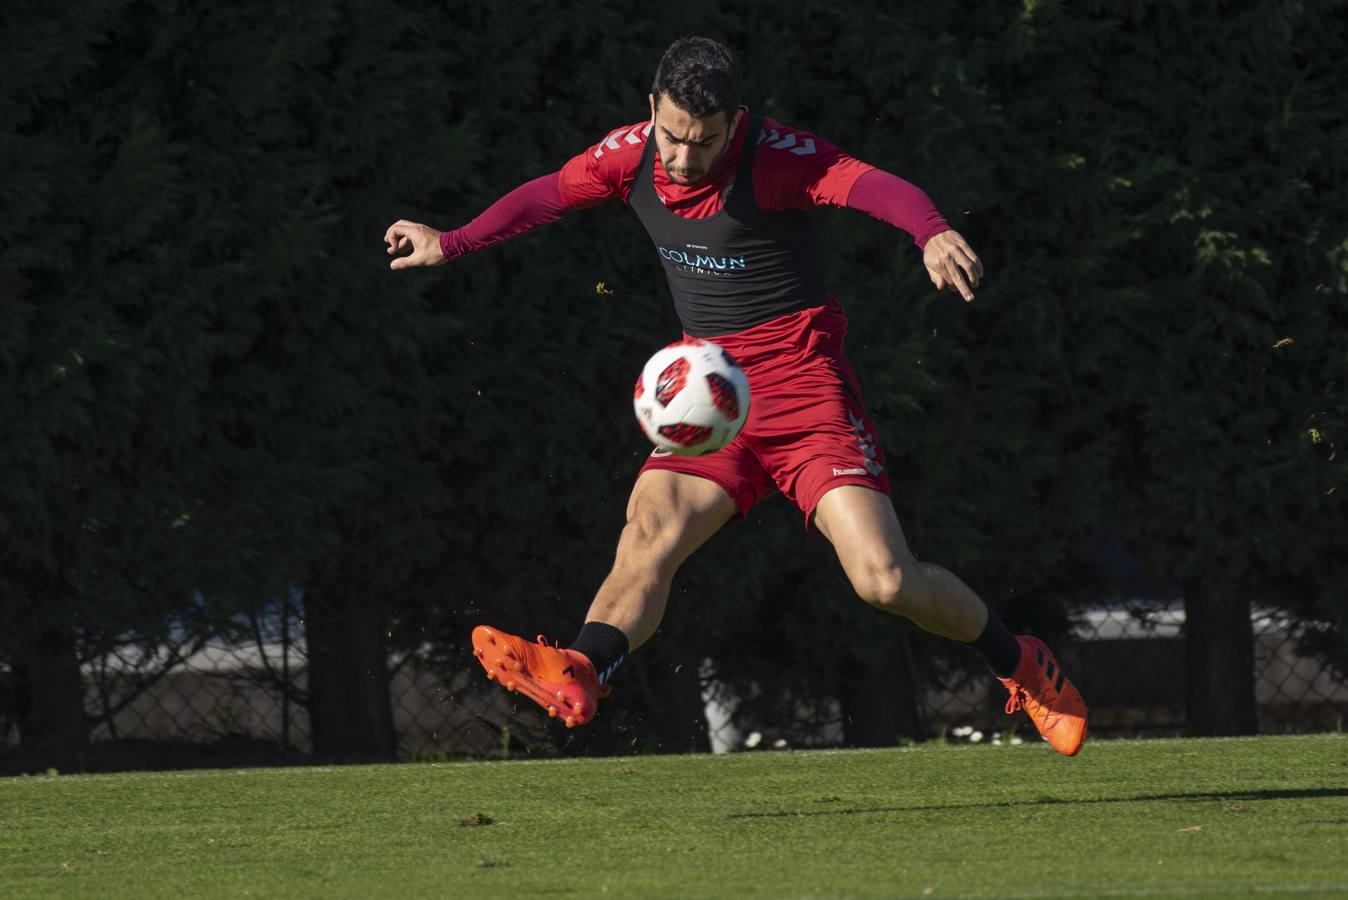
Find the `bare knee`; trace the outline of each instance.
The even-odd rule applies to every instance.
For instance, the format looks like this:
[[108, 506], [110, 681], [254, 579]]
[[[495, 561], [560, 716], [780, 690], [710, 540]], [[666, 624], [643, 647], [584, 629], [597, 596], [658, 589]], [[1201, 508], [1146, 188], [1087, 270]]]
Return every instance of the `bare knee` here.
[[651, 549], [657, 544], [661, 530], [660, 515], [649, 505], [636, 505], [633, 510], [621, 533], [619, 548], [623, 549], [647, 551]]
[[887, 612], [914, 618], [921, 618], [920, 569], [917, 564], [903, 565], [889, 563], [868, 566], [852, 577], [852, 583], [859, 596], [870, 605]]
[[637, 577], [671, 578], [682, 563], [735, 513], [735, 503], [724, 490], [713, 482], [694, 476], [652, 469], [640, 476], [628, 503], [627, 518], [618, 545], [615, 568]]
[[637, 502], [632, 505], [629, 516], [620, 536], [615, 563], [615, 569], [646, 569], [656, 572], [668, 569], [673, 559], [677, 542], [677, 528], [659, 504], [650, 502]]

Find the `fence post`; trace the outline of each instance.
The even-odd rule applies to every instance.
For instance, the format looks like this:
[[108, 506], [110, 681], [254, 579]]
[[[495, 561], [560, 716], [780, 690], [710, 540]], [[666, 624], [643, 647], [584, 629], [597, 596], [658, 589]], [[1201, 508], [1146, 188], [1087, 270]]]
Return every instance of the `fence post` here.
[[1203, 736], [1254, 734], [1257, 729], [1254, 689], [1254, 657], [1250, 599], [1238, 586], [1194, 580], [1185, 584], [1186, 716], [1190, 733]]
[[290, 749], [290, 683], [289, 666], [290, 634], [290, 606], [288, 594], [283, 592], [281, 599], [281, 650], [282, 654], [281, 667], [281, 744], [283, 749]]

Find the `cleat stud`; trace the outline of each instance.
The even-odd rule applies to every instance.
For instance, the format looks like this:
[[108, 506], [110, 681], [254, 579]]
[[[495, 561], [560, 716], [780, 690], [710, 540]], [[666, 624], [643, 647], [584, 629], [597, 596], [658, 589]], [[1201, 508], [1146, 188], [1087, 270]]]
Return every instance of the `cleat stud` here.
[[516, 690], [516, 684], [513, 680], [505, 683], [505, 686], [508, 691], [513, 692]]
[[567, 728], [574, 728], [576, 722], [573, 716], [569, 715], [565, 717], [564, 721]]
[[486, 675], [489, 680], [494, 679], [496, 675], [496, 671], [493, 669], [488, 669]]
[[554, 718], [558, 715], [558, 711], [556, 707], [552, 705], [547, 706], [547, 712], [550, 718]]
[[479, 648], [474, 650], [474, 655], [480, 659], [485, 657], [485, 651]]
[[559, 691], [555, 693], [555, 698], [560, 702], [565, 703], [566, 699], [565, 692]]
[[572, 710], [578, 717], [582, 714], [584, 710], [584, 706], [581, 702], [577, 702], [572, 705]]

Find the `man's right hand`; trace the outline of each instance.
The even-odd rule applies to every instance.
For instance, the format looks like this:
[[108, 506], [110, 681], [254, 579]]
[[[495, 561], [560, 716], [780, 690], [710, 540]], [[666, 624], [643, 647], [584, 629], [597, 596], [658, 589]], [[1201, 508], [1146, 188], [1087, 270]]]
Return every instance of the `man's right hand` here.
[[[443, 265], [447, 261], [440, 249], [440, 240], [441, 232], [425, 225], [400, 219], [388, 228], [384, 239], [387, 245], [387, 252], [397, 257], [391, 262], [390, 268], [396, 270], [414, 267]], [[410, 253], [398, 255], [410, 249]]]

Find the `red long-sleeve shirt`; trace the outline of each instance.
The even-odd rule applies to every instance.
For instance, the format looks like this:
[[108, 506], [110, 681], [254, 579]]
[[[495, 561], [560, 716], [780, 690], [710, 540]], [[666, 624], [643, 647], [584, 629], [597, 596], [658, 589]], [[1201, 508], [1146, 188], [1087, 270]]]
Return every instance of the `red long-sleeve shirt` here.
[[[824, 139], [765, 117], [754, 161], [753, 180], [755, 201], [765, 210], [803, 209], [827, 204], [857, 209], [910, 233], [920, 248], [933, 236], [950, 228], [924, 192], [910, 183], [849, 156]], [[547, 224], [572, 211], [601, 204], [617, 197], [627, 202], [651, 128], [649, 122], [639, 122], [612, 131], [593, 146], [571, 158], [560, 170], [537, 178], [508, 193], [467, 225], [441, 234], [441, 252], [450, 260]], [[670, 182], [657, 154], [653, 168], [657, 195], [671, 212], [690, 218], [705, 218], [721, 210], [726, 189], [734, 178], [743, 148], [744, 127], [737, 128], [726, 152], [706, 178], [691, 186]]]

